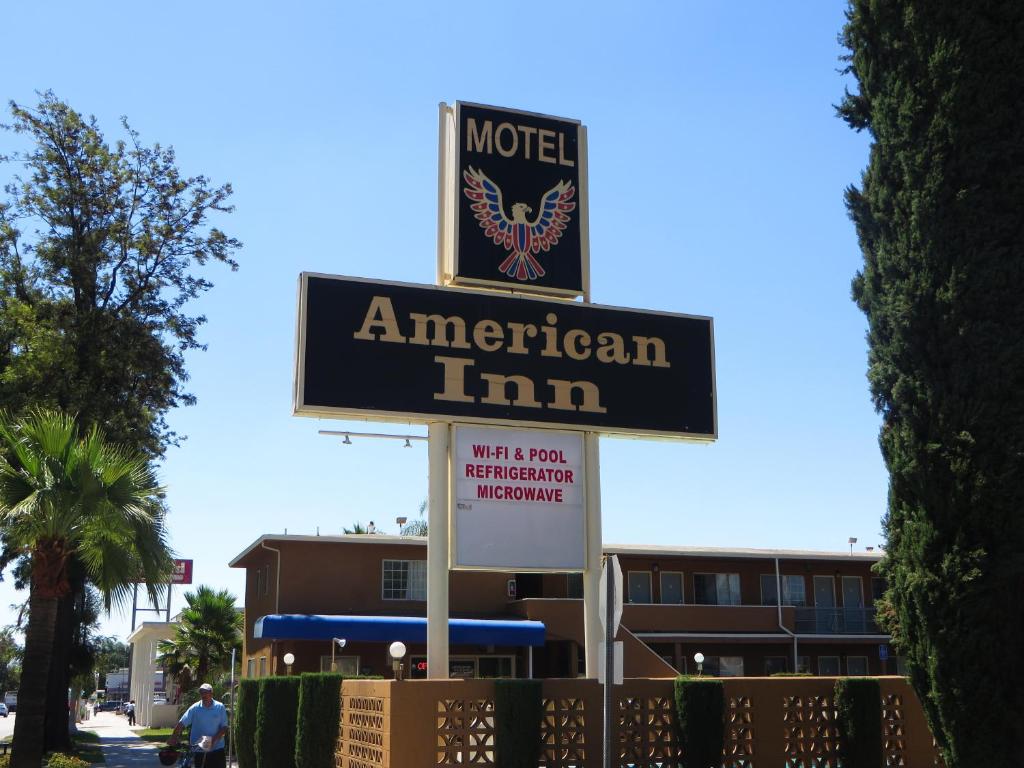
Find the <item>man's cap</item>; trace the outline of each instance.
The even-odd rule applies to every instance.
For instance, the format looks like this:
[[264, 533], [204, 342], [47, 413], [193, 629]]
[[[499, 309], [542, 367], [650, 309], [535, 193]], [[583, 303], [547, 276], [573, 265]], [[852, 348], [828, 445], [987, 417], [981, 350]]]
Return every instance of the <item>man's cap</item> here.
[[205, 684], [200, 685], [199, 690], [202, 692], [212, 692], [213, 688], [211, 684], [207, 683], [203, 683]]

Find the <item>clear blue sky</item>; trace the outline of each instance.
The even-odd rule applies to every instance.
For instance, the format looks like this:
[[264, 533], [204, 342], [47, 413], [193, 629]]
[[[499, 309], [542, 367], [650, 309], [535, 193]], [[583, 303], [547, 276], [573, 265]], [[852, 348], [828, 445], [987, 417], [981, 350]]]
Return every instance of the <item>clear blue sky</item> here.
[[[195, 308], [209, 317], [200, 337], [210, 348], [187, 359], [197, 406], [169, 414], [170, 425], [189, 439], [169, 452], [160, 472], [170, 494], [172, 543], [181, 556], [195, 559], [195, 581], [243, 594], [243, 574], [226, 563], [263, 533], [331, 534], [359, 519], [396, 533], [395, 516], [415, 516], [427, 486], [426, 445], [362, 440], [349, 447], [316, 434], [321, 427], [425, 432], [425, 428], [311, 420], [291, 416], [296, 280], [302, 270], [432, 284], [435, 268], [438, 102], [472, 101], [580, 119], [589, 129], [592, 298], [599, 303], [715, 317], [720, 440], [712, 445], [609, 439], [601, 442], [604, 541], [608, 542], [845, 550], [848, 535], [877, 546], [887, 487], [866, 380], [865, 319], [848, 297], [861, 256], [843, 205], [843, 187], [858, 181], [867, 159], [868, 137], [851, 132], [833, 113], [846, 85], [837, 40], [845, 5], [837, 0], [764, 4], [728, 2], [532, 2], [513, 3], [197, 3], [11, 4], [0, 37], [5, 63], [0, 96], [33, 105], [36, 90], [51, 89], [80, 111], [96, 115], [111, 141], [119, 136], [118, 117], [125, 114], [147, 143], [173, 144], [183, 171], [234, 184], [237, 212], [216, 222], [245, 243], [237, 274], [214, 264], [203, 272], [216, 286]], [[0, 623], [9, 623], [15, 595], [6, 582], [0, 586]], [[128, 620], [115, 614], [104, 631], [124, 635]], [[12, 149], [14, 138], [0, 133], [0, 150]]]

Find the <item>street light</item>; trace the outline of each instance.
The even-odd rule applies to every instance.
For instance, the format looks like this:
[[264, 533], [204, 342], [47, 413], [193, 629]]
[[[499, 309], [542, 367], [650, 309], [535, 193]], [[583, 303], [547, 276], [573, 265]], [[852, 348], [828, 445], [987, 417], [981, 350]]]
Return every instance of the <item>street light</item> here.
[[698, 677], [702, 675], [703, 665], [705, 659], [704, 654], [700, 652], [695, 653], [693, 658], [697, 666], [698, 673]]
[[336, 638], [332, 638], [332, 648], [331, 669], [332, 673], [337, 671], [335, 657], [335, 653], [336, 647], [343, 650], [346, 644], [346, 639], [334, 637]]
[[402, 662], [407, 650], [405, 644], [400, 641], [394, 641], [389, 648], [389, 652], [393, 660], [392, 664], [395, 674], [395, 679], [400, 681], [402, 678], [403, 667]]
[[293, 653], [289, 652], [283, 655], [283, 660], [286, 665], [287, 669], [287, 675], [291, 675], [292, 670], [292, 666], [295, 661], [295, 657]]

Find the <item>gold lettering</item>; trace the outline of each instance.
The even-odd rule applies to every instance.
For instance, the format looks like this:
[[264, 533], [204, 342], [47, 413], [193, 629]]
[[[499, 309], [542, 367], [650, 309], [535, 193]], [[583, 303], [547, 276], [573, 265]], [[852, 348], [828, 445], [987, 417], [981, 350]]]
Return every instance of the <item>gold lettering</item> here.
[[597, 351], [596, 356], [599, 361], [603, 363], [611, 363], [626, 364], [630, 362], [631, 356], [625, 351], [624, 340], [619, 334], [608, 332], [603, 332], [598, 334], [598, 342], [601, 345]]
[[512, 340], [507, 352], [519, 354], [528, 354], [529, 350], [524, 346], [523, 341], [524, 335], [530, 338], [535, 338], [537, 335], [537, 327], [533, 324], [526, 324], [511, 322], [506, 324], [512, 332]]
[[[517, 375], [505, 376], [496, 374], [482, 373], [480, 377], [488, 383], [487, 395], [480, 400], [481, 403], [499, 405], [511, 405], [534, 408], [542, 407], [541, 403], [537, 402], [534, 397], [535, 390], [533, 381], [528, 377]], [[507, 389], [509, 385], [515, 386], [515, 397], [510, 400], [507, 396]]]
[[503, 345], [504, 336], [504, 332], [501, 327], [495, 320], [485, 319], [474, 324], [473, 337], [477, 347], [486, 352], [495, 352], [500, 350]]
[[434, 399], [455, 402], [474, 402], [474, 398], [465, 392], [465, 369], [474, 365], [474, 361], [469, 359], [443, 356], [435, 356], [434, 361], [442, 364], [444, 369], [443, 378], [443, 390], [439, 393], [434, 393]]
[[545, 339], [545, 345], [541, 352], [541, 356], [561, 358], [563, 353], [558, 349], [557, 336], [557, 330], [554, 326], [557, 322], [557, 316], [553, 313], [548, 313], [545, 319], [549, 325], [541, 327], [541, 331], [544, 335]]
[[[515, 126], [510, 123], [505, 122], [498, 125], [494, 133], [494, 142], [497, 149], [498, 153], [504, 157], [510, 157], [514, 155], [518, 148], [518, 134], [516, 131]], [[508, 148], [503, 147], [502, 140], [503, 132], [511, 137], [511, 146]]]
[[[601, 406], [599, 402], [599, 389], [594, 383], [586, 381], [571, 381], [548, 379], [547, 383], [553, 387], [555, 395], [554, 400], [548, 404], [549, 408], [561, 410], [573, 411], [577, 410], [592, 413], [606, 413], [607, 409]], [[582, 403], [578, 407], [572, 403], [572, 390], [578, 390], [582, 395]]]
[[573, 167], [575, 166], [575, 161], [566, 158], [564, 152], [564, 141], [565, 137], [563, 133], [559, 132], [558, 136], [559, 140], [558, 142], [559, 148], [559, 164], [564, 166]]
[[565, 334], [563, 342], [566, 354], [572, 359], [582, 361], [590, 357], [591, 352], [590, 348], [591, 340], [590, 334], [585, 331], [578, 329], [572, 329]]
[[[635, 345], [635, 352], [633, 364], [640, 366], [649, 366], [665, 368], [671, 367], [669, 362], [666, 359], [666, 350], [664, 341], [657, 337], [651, 337], [633, 336], [632, 339]], [[648, 351], [653, 351], [655, 360], [651, 362], [648, 357]]]
[[517, 127], [520, 133], [523, 134], [524, 154], [525, 159], [530, 159], [530, 137], [537, 132], [536, 128], [529, 126], [523, 126], [521, 125]]
[[[409, 340], [410, 344], [426, 345], [430, 344], [436, 346], [468, 349], [472, 346], [467, 342], [465, 321], [461, 317], [455, 316], [446, 318], [440, 315], [426, 315], [418, 313], [410, 313], [409, 318], [415, 322], [414, 334]], [[427, 335], [427, 323], [433, 324], [433, 338], [429, 339]], [[447, 329], [452, 328], [453, 338], [449, 344]]]
[[399, 331], [392, 303], [389, 297], [374, 296], [367, 310], [361, 329], [353, 334], [353, 338], [362, 340], [377, 341], [378, 336], [370, 331], [374, 328], [381, 328], [384, 332], [379, 336], [380, 341], [399, 343], [405, 343], [406, 339]]
[[492, 124], [490, 120], [485, 120], [482, 129], [478, 131], [475, 119], [469, 118], [467, 121], [467, 151], [486, 152], [486, 154], [492, 154]]
[[551, 153], [555, 147], [554, 142], [555, 132], [550, 130], [540, 129], [538, 132], [538, 160], [542, 162], [553, 164], [557, 162], [555, 157]]

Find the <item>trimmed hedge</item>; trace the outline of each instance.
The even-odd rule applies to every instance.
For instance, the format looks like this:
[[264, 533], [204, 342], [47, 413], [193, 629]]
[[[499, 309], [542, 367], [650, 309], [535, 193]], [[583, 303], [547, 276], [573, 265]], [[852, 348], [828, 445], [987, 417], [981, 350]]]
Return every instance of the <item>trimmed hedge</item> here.
[[721, 765], [724, 742], [724, 686], [720, 680], [682, 676], [675, 679], [675, 699], [678, 729], [682, 743], [683, 758], [682, 763], [683, 768], [704, 768]]
[[259, 679], [253, 678], [244, 678], [239, 681], [237, 697], [233, 721], [234, 742], [239, 768], [257, 768], [257, 762], [255, 750], [257, 711], [259, 696]]
[[262, 677], [259, 681], [255, 740], [256, 768], [295, 768], [296, 726], [300, 677], [295, 676]]
[[301, 673], [299, 686], [295, 764], [303, 768], [335, 768], [334, 757], [338, 735], [341, 710], [340, 689], [344, 676], [339, 673]]
[[511, 679], [498, 679], [494, 681], [495, 689], [495, 760], [497, 768], [536, 768], [540, 746], [540, 731], [542, 712], [542, 684], [540, 680]]
[[881, 694], [879, 680], [870, 678], [841, 678], [835, 683], [834, 694], [838, 728], [840, 732], [840, 751], [844, 768], [876, 768], [883, 764], [882, 720]]

